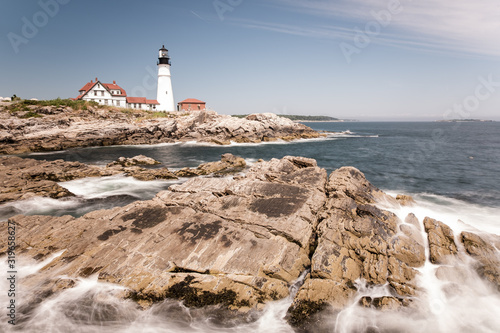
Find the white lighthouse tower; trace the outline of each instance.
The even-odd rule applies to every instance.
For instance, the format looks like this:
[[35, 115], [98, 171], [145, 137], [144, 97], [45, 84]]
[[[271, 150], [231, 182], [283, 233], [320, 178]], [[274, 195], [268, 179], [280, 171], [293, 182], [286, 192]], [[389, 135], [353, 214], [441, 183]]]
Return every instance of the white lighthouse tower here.
[[157, 97], [159, 104], [157, 108], [158, 111], [162, 111], [169, 112], [175, 111], [175, 107], [172, 86], [171, 80], [170, 65], [171, 67], [170, 59], [168, 55], [168, 51], [163, 44], [163, 47], [159, 50], [158, 67]]

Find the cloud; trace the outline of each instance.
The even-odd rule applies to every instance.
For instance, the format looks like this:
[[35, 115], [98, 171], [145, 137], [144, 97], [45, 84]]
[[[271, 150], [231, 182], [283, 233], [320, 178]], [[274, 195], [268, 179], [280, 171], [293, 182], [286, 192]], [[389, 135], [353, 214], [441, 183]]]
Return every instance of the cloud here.
[[[436, 52], [458, 52], [464, 54], [495, 56], [500, 56], [500, 43], [498, 43], [500, 32], [500, 1], [496, 0], [380, 0], [273, 0], [269, 1], [273, 6], [293, 11], [302, 15], [315, 19], [315, 23], [307, 24], [312, 20], [302, 20], [298, 23], [291, 24], [275, 22], [241, 21], [240, 24], [249, 27], [302, 36], [346, 40], [352, 40], [357, 29], [363, 30], [367, 23], [374, 20], [373, 12], [379, 12], [388, 9], [391, 3], [399, 2], [400, 12], [391, 16], [390, 24], [382, 29], [373, 42], [386, 45]], [[320, 26], [317, 22], [324, 22]]]

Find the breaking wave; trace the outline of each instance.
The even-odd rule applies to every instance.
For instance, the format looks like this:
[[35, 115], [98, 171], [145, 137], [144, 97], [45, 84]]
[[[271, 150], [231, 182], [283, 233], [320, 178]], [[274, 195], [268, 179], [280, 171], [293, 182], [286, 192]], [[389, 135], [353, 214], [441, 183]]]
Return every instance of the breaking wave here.
[[151, 199], [159, 192], [167, 189], [170, 185], [183, 182], [184, 179], [168, 181], [161, 180], [151, 181], [141, 181], [131, 177], [126, 177], [122, 175], [105, 177], [93, 177], [80, 179], [59, 183], [59, 185], [67, 189], [76, 196], [59, 199], [55, 199], [37, 196], [27, 199], [7, 203], [0, 206], [0, 221], [3, 221], [12, 216], [20, 214], [27, 215], [50, 215], [54, 216], [71, 215], [77, 217], [85, 214], [94, 210], [107, 209], [120, 206], [124, 206], [134, 201]]

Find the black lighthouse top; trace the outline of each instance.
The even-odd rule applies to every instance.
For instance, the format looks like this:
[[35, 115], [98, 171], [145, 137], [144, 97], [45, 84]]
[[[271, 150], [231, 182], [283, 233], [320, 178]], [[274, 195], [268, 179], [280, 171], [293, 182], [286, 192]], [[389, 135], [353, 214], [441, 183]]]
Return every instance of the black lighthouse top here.
[[159, 51], [158, 65], [159, 64], [166, 64], [171, 65], [170, 59], [168, 54], [168, 50], [166, 49], [164, 45], [162, 45], [162, 47]]

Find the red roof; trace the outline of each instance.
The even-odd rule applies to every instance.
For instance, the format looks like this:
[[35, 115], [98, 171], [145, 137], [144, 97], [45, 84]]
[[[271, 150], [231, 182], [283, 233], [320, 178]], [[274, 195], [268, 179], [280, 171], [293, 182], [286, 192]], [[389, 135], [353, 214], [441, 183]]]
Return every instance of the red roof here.
[[154, 104], [159, 105], [160, 103], [156, 100], [151, 100], [147, 99], [144, 97], [127, 97], [126, 101], [130, 104], [130, 103], [143, 104]]
[[146, 104], [146, 98], [144, 97], [127, 97], [126, 99], [127, 103], [131, 103]]
[[118, 96], [126, 96], [126, 93], [124, 89], [119, 86], [114, 82], [113, 84], [103, 83], [103, 87], [104, 86], [109, 90], [120, 90], [120, 94], [113, 94], [111, 95]]
[[189, 98], [187, 99], [186, 99], [178, 103], [179, 104], [206, 104], [206, 102], [201, 101], [197, 99]]
[[[91, 79], [91, 82], [86, 83], [79, 91], [84, 91], [86, 92], [93, 88], [93, 86], [99, 81], [94, 82], [93, 83]], [[84, 94], [83, 92], [82, 95]]]

